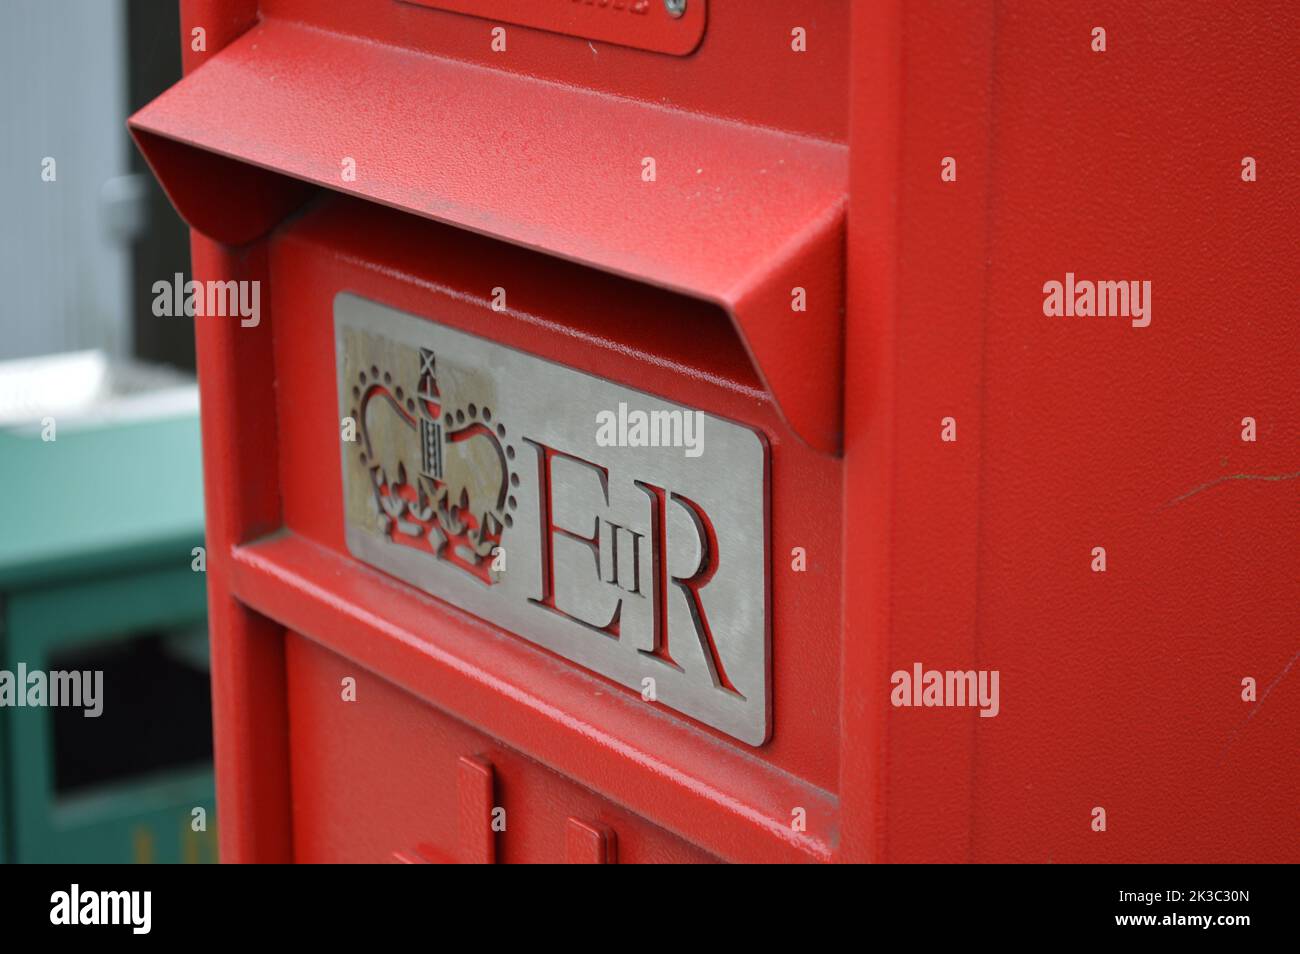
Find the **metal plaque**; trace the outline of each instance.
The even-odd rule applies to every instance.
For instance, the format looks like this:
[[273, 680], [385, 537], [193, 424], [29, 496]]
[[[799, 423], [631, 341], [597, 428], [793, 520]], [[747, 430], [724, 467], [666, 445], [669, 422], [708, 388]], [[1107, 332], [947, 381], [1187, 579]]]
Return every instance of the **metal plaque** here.
[[353, 556], [652, 699], [755, 746], [766, 741], [770, 723], [766, 508], [767, 448], [757, 431], [342, 292], [334, 304], [346, 539]]
[[702, 41], [707, 19], [707, 0], [406, 0], [413, 4], [466, 14], [498, 22], [530, 27], [556, 33], [650, 51], [683, 56], [692, 53]]

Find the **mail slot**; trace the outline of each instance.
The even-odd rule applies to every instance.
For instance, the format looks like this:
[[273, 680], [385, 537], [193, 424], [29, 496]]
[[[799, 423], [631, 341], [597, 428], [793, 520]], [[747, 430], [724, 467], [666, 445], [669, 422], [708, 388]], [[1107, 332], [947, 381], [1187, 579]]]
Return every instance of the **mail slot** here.
[[[1280, 154], [1287, 139], [1269, 98], [1191, 115], [1165, 109], [1215, 82], [1201, 55], [1219, 42], [1255, 43], [1244, 14], [1216, 7], [1177, 38], [1155, 39], [1135, 12], [1109, 17], [1110, 51], [1090, 49], [1091, 22], [1048, 6], [1002, 22], [991, 7], [703, 0], [518, 5], [482, 0], [192, 0], [182, 3], [186, 78], [131, 119], [134, 138], [193, 232], [193, 275], [169, 290], [196, 325], [204, 439], [221, 857], [233, 861], [572, 862], [1138, 859], [1294, 856], [1270, 834], [1280, 816], [1225, 766], [1282, 745], [1279, 724], [1249, 718], [1241, 678], [1270, 679], [1286, 665], [1281, 543], [1245, 557], [1265, 524], [1293, 526], [1275, 481], [1234, 476], [1287, 474], [1281, 439], [1296, 406], [1281, 363], [1259, 366], [1251, 384], [1187, 406], [1160, 388], [1213, 363], [1189, 324], [1208, 306], [1180, 291], [1222, 238], [1168, 244], [1189, 204], [1135, 188], [1133, 143], [1204, 142], [1198, 123], [1225, 125], [1251, 152]], [[1146, 318], [1053, 316], [1043, 292], [1066, 274], [1138, 282]], [[1224, 211], [1268, 234], [1274, 204], [1252, 201], [1266, 188], [1295, 199], [1290, 182], [1247, 183], [1230, 170], [1198, 184], [1199, 217]], [[1113, 128], [1102, 107], [1150, 69], [1125, 35], [1137, 31], [1188, 69], [1137, 105], [1147, 126]], [[1218, 562], [1237, 555], [1262, 582], [1240, 643]], [[1283, 302], [1281, 252], [1258, 237], [1243, 273], [1264, 306]], [[1133, 224], [1130, 244], [1094, 241], [1088, 206]], [[1236, 441], [1238, 407], [1263, 415], [1275, 440]], [[1200, 814], [1189, 844], [1169, 849], [1160, 820]], [[1222, 740], [1223, 762], [1202, 764], [1184, 731]], [[1292, 72], [1267, 48], [1240, 69]], [[1206, 782], [1195, 794], [1178, 787], [1190, 761]], [[1244, 360], [1260, 345], [1253, 331], [1227, 347]], [[1174, 430], [1141, 421], [1179, 406]], [[1209, 532], [1221, 543], [1213, 558], [1190, 544]]]

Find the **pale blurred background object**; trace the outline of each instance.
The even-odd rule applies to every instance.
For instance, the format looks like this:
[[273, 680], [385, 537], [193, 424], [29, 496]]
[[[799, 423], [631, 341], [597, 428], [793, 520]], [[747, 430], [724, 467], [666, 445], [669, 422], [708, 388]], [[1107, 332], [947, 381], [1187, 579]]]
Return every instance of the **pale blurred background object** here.
[[174, 0], [7, 0], [0, 29], [0, 496], [0, 671], [102, 672], [103, 708], [95, 719], [69, 707], [0, 705], [0, 862], [214, 861], [216, 853], [203, 539], [203, 502], [192, 318], [159, 318], [152, 313], [153, 282], [189, 272], [188, 233], [135, 150], [124, 124], [129, 114], [180, 78], [179, 13]]
[[133, 147], [124, 123], [130, 113], [180, 77], [178, 9], [172, 0], [7, 0], [0, 37], [0, 107], [0, 290], [0, 360], [94, 349], [111, 358], [136, 358], [193, 369], [193, 328], [189, 322], [158, 319], [149, 311], [150, 287], [157, 277], [189, 270], [188, 233]]

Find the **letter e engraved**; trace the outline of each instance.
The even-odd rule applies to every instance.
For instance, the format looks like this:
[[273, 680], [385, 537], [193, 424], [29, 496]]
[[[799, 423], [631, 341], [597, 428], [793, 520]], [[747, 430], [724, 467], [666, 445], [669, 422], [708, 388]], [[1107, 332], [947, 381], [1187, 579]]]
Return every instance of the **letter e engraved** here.
[[554, 524], [553, 509], [552, 462], [555, 458], [565, 459], [590, 469], [597, 475], [606, 507], [609, 503], [608, 470], [601, 466], [524, 437], [523, 441], [534, 447], [538, 454], [538, 489], [541, 560], [541, 597], [528, 597], [529, 602], [604, 635], [618, 639], [623, 598], [618, 600], [610, 620], [602, 626], [579, 618], [556, 606], [555, 578], [554, 537], [559, 534], [587, 546], [595, 557], [596, 580], [601, 580], [599, 527], [600, 517], [594, 518], [593, 534], [588, 537]]

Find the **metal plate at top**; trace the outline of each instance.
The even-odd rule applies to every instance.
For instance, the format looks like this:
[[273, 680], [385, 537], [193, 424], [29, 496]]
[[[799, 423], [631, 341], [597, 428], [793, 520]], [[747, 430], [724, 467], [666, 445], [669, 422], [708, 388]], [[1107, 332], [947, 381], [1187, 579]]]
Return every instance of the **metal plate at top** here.
[[756, 431], [343, 292], [334, 306], [346, 539], [353, 556], [602, 675], [754, 746], [766, 741], [770, 727], [766, 444]]
[[655, 52], [682, 55], [692, 54], [702, 40], [705, 28], [707, 0], [591, 0], [405, 0], [418, 5], [471, 15], [499, 22], [541, 29], [546, 31]]

